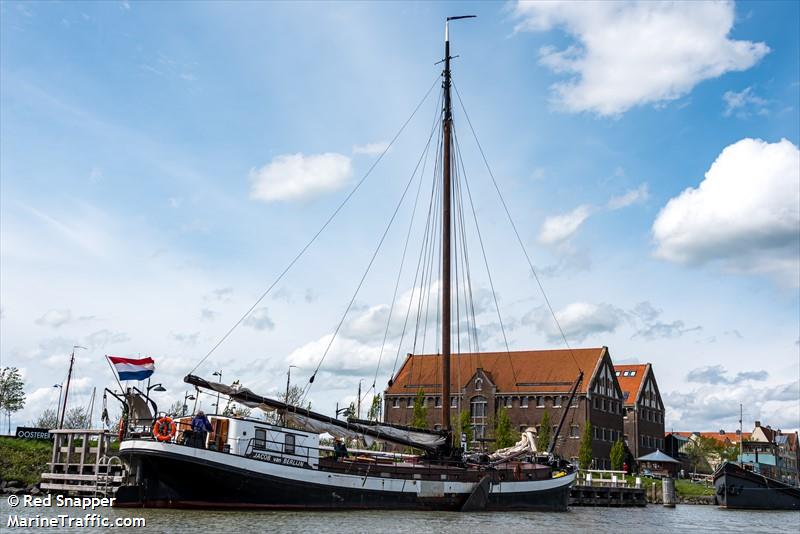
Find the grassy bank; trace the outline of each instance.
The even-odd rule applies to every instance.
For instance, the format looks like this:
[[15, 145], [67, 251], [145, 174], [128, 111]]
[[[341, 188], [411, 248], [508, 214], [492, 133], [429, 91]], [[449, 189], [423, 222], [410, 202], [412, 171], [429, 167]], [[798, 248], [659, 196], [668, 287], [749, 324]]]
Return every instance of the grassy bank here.
[[18, 480], [27, 485], [39, 482], [41, 473], [47, 469], [47, 463], [51, 459], [52, 450], [52, 443], [48, 441], [39, 441], [0, 437], [0, 480]]
[[711, 496], [715, 495], [715, 490], [713, 486], [698, 483], [694, 483], [688, 480], [682, 479], [677, 479], [675, 485], [678, 496], [683, 497]]

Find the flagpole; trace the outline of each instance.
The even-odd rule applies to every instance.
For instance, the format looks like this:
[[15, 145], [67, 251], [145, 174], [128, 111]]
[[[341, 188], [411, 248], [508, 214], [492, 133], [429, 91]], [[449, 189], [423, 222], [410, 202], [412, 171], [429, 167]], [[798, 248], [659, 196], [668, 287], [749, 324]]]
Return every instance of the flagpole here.
[[125, 395], [125, 390], [121, 384], [121, 382], [120, 382], [117, 374], [107, 355], [105, 355], [105, 359], [106, 359], [108, 364], [112, 371], [112, 374], [119, 385], [121, 394]]

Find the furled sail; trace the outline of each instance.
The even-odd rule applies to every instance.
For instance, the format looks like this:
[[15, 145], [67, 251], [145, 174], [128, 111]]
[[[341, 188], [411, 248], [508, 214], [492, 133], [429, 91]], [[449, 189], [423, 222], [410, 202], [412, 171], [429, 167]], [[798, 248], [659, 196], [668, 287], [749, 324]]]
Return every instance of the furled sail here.
[[521, 433], [521, 438], [517, 443], [509, 447], [497, 450], [489, 456], [489, 463], [496, 464], [511, 460], [520, 456], [537, 453], [536, 442], [536, 428], [530, 427]]
[[350, 438], [363, 437], [392, 442], [433, 452], [446, 445], [448, 437], [446, 433], [383, 423], [378, 423], [362, 420], [352, 420], [344, 421], [270, 398], [259, 395], [244, 387], [227, 385], [208, 381], [194, 375], [188, 375], [183, 379], [186, 383], [220, 393], [245, 406], [266, 411], [279, 411], [285, 414], [288, 421], [309, 432], [328, 433], [337, 437]]

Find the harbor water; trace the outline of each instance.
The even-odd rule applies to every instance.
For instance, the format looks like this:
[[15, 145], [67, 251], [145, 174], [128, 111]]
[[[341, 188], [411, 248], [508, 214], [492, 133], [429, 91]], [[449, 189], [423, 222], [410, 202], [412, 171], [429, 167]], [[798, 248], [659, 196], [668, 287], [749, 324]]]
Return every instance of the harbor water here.
[[37, 516], [55, 518], [62, 515], [80, 519], [93, 512], [110, 520], [120, 518], [142, 518], [147, 525], [127, 528], [120, 527], [113, 530], [161, 533], [269, 532], [274, 534], [284, 532], [397, 534], [402, 533], [442, 533], [465, 534], [473, 532], [505, 533], [517, 532], [578, 533], [583, 532], [602, 533], [701, 532], [796, 533], [800, 528], [800, 512], [783, 512], [727, 510], [705, 505], [679, 505], [672, 509], [657, 505], [650, 505], [645, 508], [573, 508], [564, 513], [503, 512], [493, 513], [401, 512], [362, 511], [358, 512], [328, 512], [280, 511], [270, 512], [113, 509], [83, 510], [79, 508], [59, 508], [43, 509], [11, 507], [3, 495], [0, 507], [0, 532], [104, 532], [108, 530], [100, 527], [9, 527], [11, 516], [33, 518]]

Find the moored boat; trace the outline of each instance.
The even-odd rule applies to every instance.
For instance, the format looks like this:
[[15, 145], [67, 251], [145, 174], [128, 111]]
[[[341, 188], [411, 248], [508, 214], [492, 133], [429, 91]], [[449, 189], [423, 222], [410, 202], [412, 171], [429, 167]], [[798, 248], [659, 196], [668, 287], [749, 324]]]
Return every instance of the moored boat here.
[[716, 503], [722, 507], [736, 509], [780, 510], [800, 510], [800, 488], [786, 484], [745, 468], [740, 464], [732, 462], [724, 462], [715, 472], [713, 478], [716, 491]]

